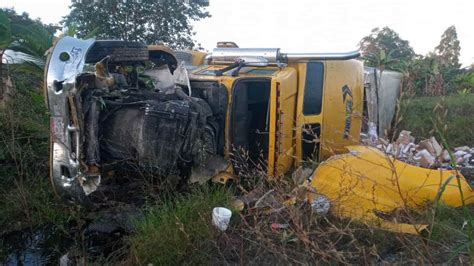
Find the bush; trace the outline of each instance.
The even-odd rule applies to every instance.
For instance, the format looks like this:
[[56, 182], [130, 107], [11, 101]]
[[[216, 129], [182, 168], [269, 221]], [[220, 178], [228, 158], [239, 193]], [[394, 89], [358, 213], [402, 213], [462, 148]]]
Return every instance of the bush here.
[[454, 82], [456, 86], [457, 91], [462, 91], [464, 90], [474, 92], [474, 72], [466, 72], [468, 73], [461, 74], [455, 77]]
[[12, 67], [11, 73], [15, 86], [14, 95], [0, 112], [0, 235], [6, 231], [28, 227], [33, 227], [40, 224], [49, 222], [59, 224], [69, 218], [70, 214], [66, 209], [67, 207], [57, 201], [49, 183], [48, 150], [49, 120], [44, 101], [43, 92], [39, 89], [43, 74], [34, 72], [27, 72], [17, 67]]
[[436, 121], [438, 114], [434, 110], [438, 104], [444, 105], [448, 112], [442, 122], [446, 125], [446, 138], [447, 142], [454, 147], [464, 145], [474, 145], [474, 94], [467, 94], [465, 95], [455, 95], [447, 96], [443, 98], [439, 97], [420, 97], [412, 99], [406, 99], [402, 101], [400, 108], [401, 120], [397, 127], [398, 131], [405, 129], [411, 131], [413, 136], [420, 138], [428, 138], [434, 135], [434, 126], [433, 121]]
[[1, 182], [11, 181], [14, 177], [22, 179], [29, 177], [34, 178], [38, 178], [38, 173], [43, 174], [43, 178], [47, 178], [48, 144], [48, 137], [49, 133], [48, 118], [42, 92], [37, 88], [41, 80], [41, 76], [26, 72], [13, 70], [12, 75], [16, 89], [12, 98], [0, 112], [0, 164], [2, 169], [0, 172]]

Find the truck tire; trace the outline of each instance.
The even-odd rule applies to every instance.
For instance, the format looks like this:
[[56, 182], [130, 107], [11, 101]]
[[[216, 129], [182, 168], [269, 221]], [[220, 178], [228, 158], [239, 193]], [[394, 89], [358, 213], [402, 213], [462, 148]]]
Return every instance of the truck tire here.
[[134, 62], [145, 61], [149, 59], [148, 49], [146, 45], [141, 43], [124, 41], [100, 40], [94, 43], [87, 54], [85, 63], [95, 63], [101, 60], [106, 56], [110, 56], [110, 62]]

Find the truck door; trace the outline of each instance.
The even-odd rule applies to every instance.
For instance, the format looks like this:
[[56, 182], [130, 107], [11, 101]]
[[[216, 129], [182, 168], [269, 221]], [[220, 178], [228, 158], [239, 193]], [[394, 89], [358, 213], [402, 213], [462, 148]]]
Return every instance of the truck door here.
[[268, 165], [268, 176], [273, 177], [277, 177], [288, 171], [292, 165], [295, 151], [294, 142], [295, 115], [297, 91], [297, 73], [295, 69], [291, 67], [286, 67], [273, 77], [271, 81], [269, 120], [269, 142]]
[[317, 160], [325, 159], [337, 153], [345, 152], [345, 146], [358, 144], [361, 127], [363, 87], [363, 68], [361, 63], [355, 60], [336, 61], [310, 62], [298, 65], [300, 75], [297, 110], [296, 147], [297, 158], [301, 160]]

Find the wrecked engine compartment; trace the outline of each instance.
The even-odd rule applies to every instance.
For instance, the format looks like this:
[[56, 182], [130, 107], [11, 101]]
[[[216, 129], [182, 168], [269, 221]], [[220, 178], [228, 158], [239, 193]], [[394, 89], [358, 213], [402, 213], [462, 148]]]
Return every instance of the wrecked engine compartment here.
[[[219, 134], [223, 140], [223, 124], [225, 115], [226, 89], [206, 84], [201, 88], [196, 87], [195, 96], [205, 94], [211, 96], [217, 94], [214, 90], [219, 90], [222, 95], [216, 99], [208, 97], [212, 102], [208, 103], [205, 99], [189, 95], [189, 89], [171, 83], [165, 88], [162, 81], [154, 73], [161, 72], [160, 77], [171, 75], [172, 70], [166, 65], [158, 67], [154, 66], [140, 74], [134, 68], [130, 73], [109, 72], [110, 81], [103, 83], [96, 81], [102, 79], [97, 71], [104, 63], [106, 69], [115, 68], [121, 70], [123, 66], [114, 66], [107, 63], [107, 57], [96, 65], [96, 73], [85, 73], [78, 77], [79, 86], [82, 90], [80, 94], [84, 120], [84, 143], [83, 148], [84, 160], [89, 169], [89, 175], [95, 174], [94, 169], [101, 167], [108, 168], [113, 166], [126, 167], [140, 167], [141, 170], [161, 175], [189, 175], [192, 168], [198, 168], [205, 165], [207, 159], [211, 156], [223, 153], [222, 141], [219, 147]], [[149, 79], [147, 84], [145, 78]], [[213, 111], [211, 105], [215, 107]]]
[[[80, 202], [88, 195], [97, 189], [101, 181], [101, 177], [106, 171], [119, 169], [165, 177], [170, 176], [186, 179], [224, 170], [228, 163], [223, 159], [224, 149], [224, 126], [227, 108], [227, 88], [214, 82], [193, 82], [191, 87], [184, 64], [180, 66], [169, 48], [163, 47], [150, 48], [138, 43], [119, 41], [96, 41], [88, 43], [86, 55], [75, 46], [87, 42], [65, 37], [62, 42], [73, 41], [73, 45], [67, 43], [66, 49], [72, 46], [72, 50], [67, 52], [53, 51], [48, 71], [56, 75], [64, 75], [69, 68], [85, 69], [75, 72], [74, 79], [65, 80], [53, 79], [48, 76], [48, 86], [49, 104], [52, 111], [52, 181], [62, 196], [74, 201]], [[65, 62], [65, 66], [54, 65], [55, 53], [59, 53], [59, 63]], [[55, 73], [56, 68], [60, 69], [61, 73]], [[66, 107], [61, 110], [62, 103]]]
[[[132, 164], [163, 175], [178, 174], [176, 170], [179, 163], [181, 169], [204, 164], [203, 151], [211, 156], [217, 154], [217, 136], [219, 132], [219, 124], [216, 120], [209, 104], [202, 99], [186, 95], [180, 87], [170, 88], [166, 94], [158, 89], [154, 90], [148, 90], [144, 88], [122, 86], [112, 90], [105, 90], [101, 88], [87, 88], [81, 92], [82, 106], [84, 114], [84, 160], [88, 166], [117, 165], [126, 166]], [[81, 84], [89, 74], [79, 77]]]

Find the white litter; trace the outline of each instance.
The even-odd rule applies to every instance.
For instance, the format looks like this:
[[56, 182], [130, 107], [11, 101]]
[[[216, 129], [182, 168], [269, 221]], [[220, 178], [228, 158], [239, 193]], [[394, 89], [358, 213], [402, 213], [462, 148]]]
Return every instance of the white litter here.
[[316, 196], [311, 203], [311, 208], [313, 212], [320, 216], [325, 216], [328, 212], [330, 208], [330, 201], [326, 196], [322, 195], [316, 195]]
[[231, 210], [228, 209], [223, 207], [216, 207], [213, 209], [212, 216], [212, 222], [215, 227], [221, 231], [226, 231], [228, 227], [232, 214]]

